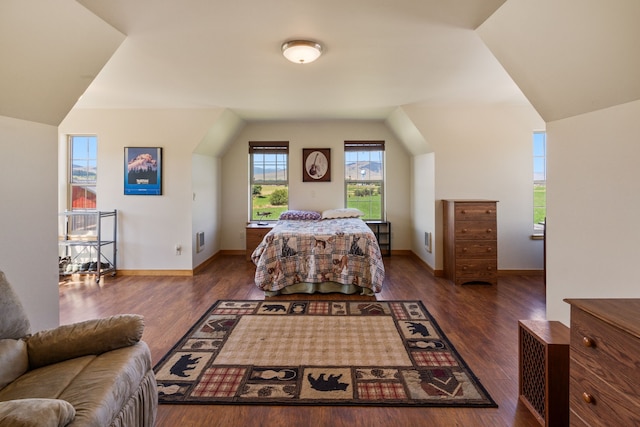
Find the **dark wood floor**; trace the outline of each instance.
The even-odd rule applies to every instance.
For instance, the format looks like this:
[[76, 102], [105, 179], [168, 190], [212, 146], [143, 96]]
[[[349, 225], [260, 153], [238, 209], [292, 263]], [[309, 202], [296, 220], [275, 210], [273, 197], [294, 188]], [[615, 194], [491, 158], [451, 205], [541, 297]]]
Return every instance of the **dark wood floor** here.
[[[445, 333], [497, 403], [499, 408], [466, 409], [458, 408], [432, 408], [255, 406], [235, 405], [159, 405], [157, 426], [333, 426], [337, 427], [372, 426], [538, 426], [536, 420], [518, 399], [518, 358], [517, 319], [545, 319], [545, 294], [542, 276], [500, 276], [497, 286], [485, 285], [455, 286], [443, 279], [433, 277], [414, 256], [394, 256], [385, 259], [387, 273], [383, 291], [375, 297], [347, 296], [339, 294], [275, 297], [270, 299], [308, 299], [421, 300], [434, 316]], [[97, 285], [91, 278], [70, 280], [60, 285], [60, 319], [62, 324], [120, 313], [138, 313], [144, 315], [146, 326], [143, 339], [150, 345], [154, 365], [210, 306], [218, 299], [265, 299], [253, 283], [253, 267], [242, 255], [221, 255], [201, 273], [191, 277], [106, 277]]]

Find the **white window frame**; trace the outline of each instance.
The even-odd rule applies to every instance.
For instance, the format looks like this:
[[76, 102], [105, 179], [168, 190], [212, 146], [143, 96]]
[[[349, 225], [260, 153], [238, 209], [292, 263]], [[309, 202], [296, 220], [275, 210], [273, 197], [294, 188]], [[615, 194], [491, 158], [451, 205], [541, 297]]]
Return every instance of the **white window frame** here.
[[[345, 207], [356, 207], [365, 213], [364, 220], [373, 221], [386, 221], [385, 196], [385, 141], [344, 141], [344, 165], [345, 169], [344, 180], [344, 201]], [[380, 210], [377, 215], [377, 209], [373, 209], [374, 205], [373, 202], [360, 202], [354, 201], [353, 197], [358, 197], [352, 194], [354, 186], [362, 186], [365, 191], [372, 186], [378, 186], [380, 197]], [[372, 170], [371, 165], [379, 162], [378, 170]]]
[[[98, 145], [98, 140], [96, 135], [83, 134], [81, 135], [68, 135], [68, 147], [69, 151], [68, 160], [68, 178], [67, 209], [71, 211], [95, 211], [97, 207]], [[96, 224], [96, 219], [92, 216], [81, 215], [71, 217], [72, 221], [68, 225], [70, 233], [81, 231], [87, 232], [95, 230]], [[95, 200], [94, 206], [74, 206], [74, 197], [75, 189], [80, 189], [84, 194], [93, 193]], [[74, 144], [87, 143], [86, 149], [81, 152]], [[92, 178], [82, 179], [77, 177], [82, 175], [74, 173], [79, 171]]]
[[[543, 236], [546, 218], [546, 160], [547, 154], [546, 131], [534, 131], [532, 137], [533, 159], [533, 191], [532, 195], [533, 199], [533, 236]], [[545, 193], [544, 204], [537, 203], [536, 200], [540, 198], [535, 197], [536, 189], [541, 186], [545, 186]], [[536, 218], [540, 209], [544, 209], [545, 214], [541, 220]]]
[[[286, 205], [262, 211], [265, 215], [260, 215], [258, 210], [254, 218], [254, 200], [253, 189], [255, 185], [270, 185], [285, 186], [288, 195], [289, 157], [289, 141], [249, 141], [249, 200], [250, 198], [248, 218], [250, 222], [255, 221], [273, 221], [277, 220], [279, 216], [278, 212], [288, 209], [288, 199]], [[256, 162], [262, 163], [263, 176], [256, 176], [255, 171]], [[268, 175], [264, 173], [270, 165], [276, 170]]]

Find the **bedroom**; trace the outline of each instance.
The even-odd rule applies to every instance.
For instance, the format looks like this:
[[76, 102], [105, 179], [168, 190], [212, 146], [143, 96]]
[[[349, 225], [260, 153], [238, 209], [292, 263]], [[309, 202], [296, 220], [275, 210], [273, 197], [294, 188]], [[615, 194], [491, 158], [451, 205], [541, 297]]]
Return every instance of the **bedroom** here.
[[[521, 227], [527, 222], [529, 193], [523, 181], [530, 179], [529, 145], [512, 153], [514, 139], [529, 144], [530, 132], [544, 124], [551, 144], [549, 153], [548, 202], [550, 225], [547, 265], [547, 310], [549, 318], [568, 321], [568, 310], [563, 297], [639, 296], [637, 284], [633, 281], [638, 233], [634, 212], [640, 207], [637, 171], [640, 95], [637, 79], [640, 63], [636, 41], [640, 38], [635, 24], [639, 13], [636, 1], [618, 1], [585, 6], [577, 0], [566, 3], [509, 0], [478, 32], [533, 104], [523, 112], [511, 107], [459, 106], [437, 107], [404, 106], [382, 121], [364, 124], [360, 121], [268, 124], [261, 122], [244, 126], [234, 113], [224, 109], [110, 110], [101, 112], [74, 110], [71, 117], [85, 124], [70, 131], [111, 133], [105, 154], [105, 179], [115, 190], [114, 197], [121, 197], [120, 176], [123, 146], [130, 144], [162, 144], [173, 163], [166, 173], [167, 197], [130, 201], [131, 220], [153, 213], [160, 222], [145, 234], [170, 231], [163, 242], [123, 247], [122, 256], [135, 270], [190, 270], [202, 263], [209, 252], [176, 258], [173, 248], [178, 241], [186, 245], [208, 221], [206, 250], [242, 250], [242, 206], [233, 206], [228, 200], [245, 195], [243, 184], [226, 175], [235, 171], [235, 163], [226, 161], [236, 155], [234, 140], [286, 138], [301, 148], [338, 146], [344, 139], [367, 138], [383, 139], [396, 148], [397, 158], [390, 161], [403, 179], [389, 192], [398, 196], [398, 203], [388, 203], [390, 220], [395, 224], [394, 249], [412, 250], [437, 269], [437, 255], [423, 252], [421, 242], [424, 231], [438, 232], [437, 200], [447, 197], [475, 197], [488, 189], [495, 190], [505, 219], [510, 218], [509, 203], [521, 210], [512, 224], [500, 224], [507, 245], [519, 250], [500, 253], [520, 257], [523, 245], [538, 247], [530, 253], [541, 253], [541, 244], [529, 240], [530, 229]], [[23, 96], [26, 105], [4, 96], [0, 132], [4, 206], [0, 250], [4, 270], [14, 279], [36, 326], [48, 327], [58, 323], [56, 250], [55, 246], [59, 180], [65, 170], [52, 160], [58, 157], [59, 125], [75, 103], [79, 89], [74, 88], [54, 106], [40, 101], [40, 92]], [[404, 134], [405, 146], [400, 144], [397, 130], [408, 121], [431, 146], [426, 150]], [[509, 22], [519, 29], [534, 29], [534, 23], [544, 23], [545, 33], [527, 42], [518, 41]], [[504, 269], [541, 269], [540, 254], [529, 263], [499, 261]], [[316, 193], [317, 204], [342, 202], [328, 187]], [[39, 172], [10, 187], [28, 161]], [[518, 63], [545, 64], [524, 73]], [[222, 146], [210, 145], [206, 137], [230, 142]], [[49, 109], [57, 119], [44, 118], [38, 108]], [[4, 77], [5, 85], [18, 86], [19, 79]], [[459, 154], [471, 151], [474, 156], [464, 164]], [[136, 236], [133, 229], [124, 228], [121, 235]], [[160, 257], [149, 247], [166, 248]], [[113, 206], [106, 189], [105, 209]], [[345, 126], [347, 130], [334, 133], [335, 125]], [[19, 51], [9, 58], [18, 61]], [[16, 40], [26, 43], [19, 32]], [[516, 173], [518, 180], [506, 179]]]

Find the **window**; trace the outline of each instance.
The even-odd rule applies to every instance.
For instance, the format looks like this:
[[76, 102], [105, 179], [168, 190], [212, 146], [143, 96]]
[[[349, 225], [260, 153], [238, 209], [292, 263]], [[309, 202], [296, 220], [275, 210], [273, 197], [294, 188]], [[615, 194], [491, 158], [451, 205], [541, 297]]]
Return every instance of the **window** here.
[[250, 221], [277, 220], [281, 212], [288, 210], [288, 142], [249, 142], [250, 166], [250, 194], [251, 206]]
[[384, 141], [345, 141], [344, 147], [345, 155], [345, 206], [359, 209], [365, 214], [363, 220], [381, 220], [385, 219], [384, 202], [384, 155], [385, 145]]
[[[69, 164], [69, 193], [68, 210], [95, 210], [97, 205], [96, 183], [97, 181], [97, 136], [78, 136], [74, 135], [69, 137], [69, 151], [70, 155]], [[69, 225], [70, 231], [93, 230], [96, 226], [94, 217], [81, 216], [73, 217], [73, 221]]]
[[533, 214], [534, 234], [543, 234], [546, 215], [546, 132], [533, 132]]

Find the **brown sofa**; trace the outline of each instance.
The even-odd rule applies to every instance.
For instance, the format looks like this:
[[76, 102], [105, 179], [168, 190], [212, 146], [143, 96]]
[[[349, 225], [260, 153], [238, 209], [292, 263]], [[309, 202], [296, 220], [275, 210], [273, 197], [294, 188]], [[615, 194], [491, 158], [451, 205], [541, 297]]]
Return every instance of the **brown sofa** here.
[[141, 339], [144, 327], [143, 318], [137, 315], [125, 314], [102, 319], [97, 319], [30, 334], [30, 325], [21, 305], [4, 274], [0, 270], [0, 426], [101, 426], [154, 426], [157, 408], [157, 387], [148, 346]]

